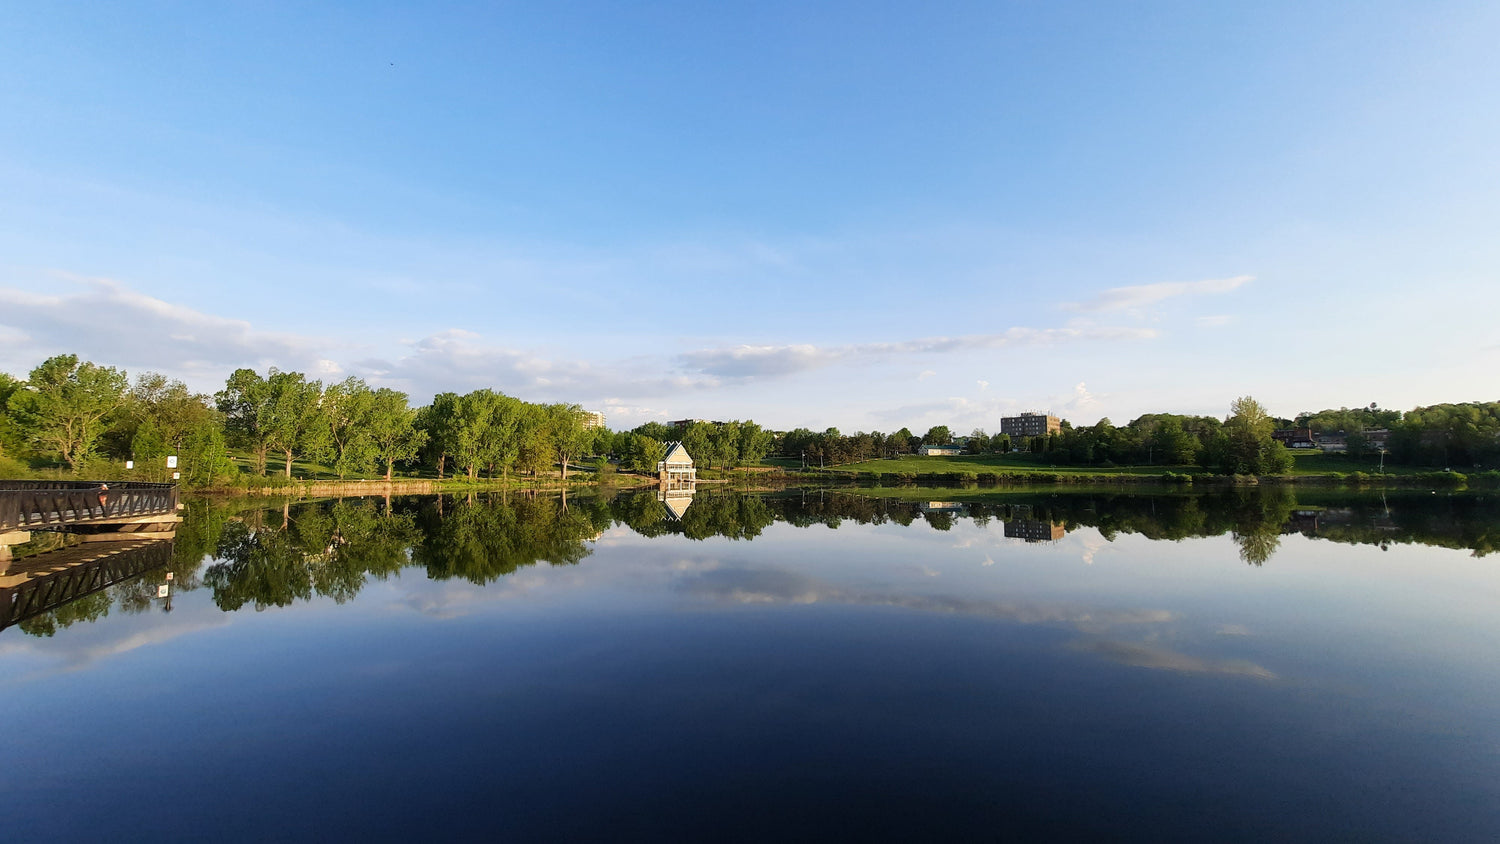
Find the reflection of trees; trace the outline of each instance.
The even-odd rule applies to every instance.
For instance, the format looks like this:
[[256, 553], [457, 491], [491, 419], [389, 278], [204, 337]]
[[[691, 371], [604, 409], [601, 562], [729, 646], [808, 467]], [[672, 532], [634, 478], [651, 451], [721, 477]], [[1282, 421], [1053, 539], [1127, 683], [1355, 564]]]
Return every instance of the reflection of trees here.
[[[653, 493], [561, 498], [535, 496], [396, 499], [393, 505], [361, 500], [257, 508], [253, 501], [190, 499], [173, 549], [174, 593], [207, 585], [220, 608], [283, 606], [322, 595], [346, 602], [372, 577], [381, 578], [412, 564], [423, 567], [429, 576], [486, 583], [541, 561], [560, 566], [578, 563], [591, 553], [590, 540], [618, 522], [649, 538], [675, 533], [697, 541], [710, 538], [753, 539], [778, 520], [797, 527], [837, 527], [844, 523], [909, 525], [920, 518], [942, 530], [968, 518], [983, 528], [992, 520], [1049, 522], [1073, 529], [1090, 525], [1108, 539], [1124, 532], [1160, 541], [1230, 534], [1245, 562], [1261, 566], [1278, 550], [1282, 535], [1294, 532], [1332, 541], [1368, 544], [1417, 543], [1467, 549], [1480, 556], [1500, 548], [1500, 498], [1488, 493], [1445, 495], [1398, 493], [1356, 495], [1269, 485], [1203, 493], [1025, 492], [969, 502], [962, 513], [923, 512], [916, 502], [856, 495], [835, 490], [791, 491], [763, 496], [715, 490], [699, 494], [680, 520], [674, 519]], [[49, 636], [66, 627], [105, 618], [111, 611], [138, 612], [163, 604], [156, 591], [162, 579], [149, 575], [127, 581], [18, 624], [29, 635]], [[205, 568], [202, 561], [209, 553], [218, 558]]]
[[368, 576], [385, 577], [407, 564], [406, 550], [416, 537], [412, 516], [378, 511], [374, 502], [339, 501], [331, 505], [310, 505], [298, 509], [294, 518], [289, 513], [282, 526], [254, 526], [254, 520], [229, 522], [222, 529], [216, 554], [220, 561], [208, 567], [203, 580], [213, 591], [215, 603], [222, 609], [233, 610], [252, 602], [257, 609], [286, 605], [315, 596], [328, 596], [342, 603], [357, 594]]
[[715, 537], [735, 539], [752, 539], [781, 517], [764, 498], [755, 494], [709, 493], [696, 495], [679, 522], [671, 518], [664, 504], [657, 500], [654, 494], [638, 493], [617, 496], [609, 502], [609, 515], [643, 536], [654, 537], [669, 534], [682, 534], [688, 538], [700, 540]]
[[509, 501], [487, 497], [449, 504], [440, 515], [435, 505], [423, 510], [423, 536], [411, 555], [414, 563], [425, 567], [429, 577], [436, 579], [461, 578], [474, 583], [486, 583], [539, 561], [555, 565], [575, 565], [593, 551], [587, 544], [611, 524], [608, 507], [595, 497], [567, 501], [548, 497], [519, 497]]
[[96, 621], [108, 615], [112, 604], [112, 600], [108, 591], [98, 591], [50, 611], [19, 622], [16, 626], [28, 635], [43, 637], [51, 637], [59, 630], [76, 624]]
[[941, 531], [947, 531], [952, 528], [954, 521], [954, 516], [951, 512], [935, 510], [930, 510], [923, 513], [923, 518], [933, 529]]
[[1234, 525], [1232, 536], [1239, 548], [1240, 558], [1246, 563], [1259, 566], [1264, 564], [1279, 546], [1281, 533], [1288, 524], [1295, 505], [1295, 499], [1290, 489], [1274, 487], [1267, 489], [1240, 489], [1233, 497]]
[[718, 536], [734, 539], [752, 539], [761, 534], [764, 529], [775, 522], [775, 516], [760, 497], [752, 495], [708, 495], [697, 497], [682, 519], [683, 532], [689, 539], [702, 539]]

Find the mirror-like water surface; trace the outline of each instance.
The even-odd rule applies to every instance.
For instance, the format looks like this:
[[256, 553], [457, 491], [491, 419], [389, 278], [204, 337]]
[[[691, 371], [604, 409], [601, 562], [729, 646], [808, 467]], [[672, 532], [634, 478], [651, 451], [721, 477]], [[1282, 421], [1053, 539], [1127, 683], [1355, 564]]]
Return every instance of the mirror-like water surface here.
[[250, 502], [194, 502], [172, 547], [112, 559], [118, 582], [56, 607], [12, 584], [35, 556], [12, 561], [0, 658], [8, 828], [20, 838], [286, 839], [495, 837], [991, 839], [1010, 836], [1175, 840], [1500, 840], [1500, 556], [1500, 501], [1485, 495], [1328, 496], [1245, 490], [1212, 495], [1016, 494], [969, 500], [953, 490], [897, 501], [844, 493], [700, 494], [685, 508], [654, 496], [357, 500], [257, 509]]

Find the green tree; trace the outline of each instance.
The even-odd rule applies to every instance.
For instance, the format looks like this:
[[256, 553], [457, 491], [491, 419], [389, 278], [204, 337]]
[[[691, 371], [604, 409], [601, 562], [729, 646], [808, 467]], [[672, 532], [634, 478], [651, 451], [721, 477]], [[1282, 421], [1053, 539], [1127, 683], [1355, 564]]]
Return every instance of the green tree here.
[[217, 408], [223, 416], [226, 434], [230, 444], [250, 451], [253, 455], [255, 474], [265, 476], [271, 435], [270, 426], [272, 390], [267, 380], [250, 368], [236, 369], [226, 381], [226, 387], [214, 395]]
[[439, 480], [444, 477], [446, 461], [455, 454], [454, 450], [458, 437], [457, 422], [460, 397], [456, 393], [447, 392], [436, 395], [430, 405], [418, 410], [415, 425], [426, 434], [425, 459], [434, 466]]
[[31, 371], [26, 386], [13, 392], [7, 404], [10, 413], [32, 442], [41, 449], [55, 453], [76, 473], [84, 460], [92, 454], [96, 442], [106, 427], [106, 420], [126, 402], [127, 377], [123, 371], [78, 360], [77, 355], [53, 356]]
[[24, 387], [24, 382], [4, 372], [0, 372], [0, 457], [10, 456], [14, 457], [23, 440], [20, 429], [8, 409], [9, 400], [16, 392]]
[[350, 377], [341, 382], [329, 385], [322, 395], [319, 416], [325, 436], [319, 438], [324, 456], [341, 479], [351, 473], [362, 473], [375, 458], [370, 432], [370, 426], [374, 393], [361, 378]]
[[548, 437], [556, 453], [561, 479], [566, 480], [568, 467], [571, 460], [581, 455], [593, 439], [593, 432], [583, 426], [584, 412], [580, 406], [575, 404], [555, 404], [546, 407], [546, 423], [548, 430]]
[[238, 470], [228, 456], [223, 429], [216, 421], [210, 419], [202, 422], [190, 432], [179, 451], [182, 480], [189, 485], [202, 488], [215, 486], [221, 479], [233, 477]]
[[649, 474], [655, 472], [657, 464], [664, 460], [666, 455], [666, 444], [638, 433], [632, 433], [629, 454], [630, 465], [633, 470]]
[[370, 454], [384, 466], [385, 481], [391, 481], [394, 463], [415, 460], [429, 434], [416, 426], [416, 413], [409, 406], [406, 394], [386, 387], [373, 391], [366, 424], [366, 432], [371, 445]]
[[154, 372], [140, 374], [130, 394], [131, 403], [138, 418], [143, 421], [149, 419], [161, 432], [170, 453], [180, 454], [189, 435], [204, 423], [214, 420], [213, 411], [206, 396], [195, 394], [182, 382]]
[[265, 441], [270, 450], [278, 452], [283, 456], [285, 477], [292, 478], [292, 462], [298, 454], [317, 453], [326, 447], [326, 427], [321, 418], [320, 400], [323, 392], [321, 382], [308, 380], [300, 372], [280, 372], [273, 368], [266, 380], [269, 397], [262, 420], [267, 436]]
[[131, 442], [130, 451], [132, 459], [136, 461], [138, 467], [156, 469], [157, 462], [168, 456], [169, 446], [161, 430], [152, 419], [147, 417], [136, 429]]
[[952, 435], [950, 430], [947, 425], [932, 426], [922, 438], [922, 444], [931, 445], [945, 445], [952, 443]]
[[1291, 464], [1291, 457], [1284, 447], [1273, 439], [1274, 422], [1263, 406], [1250, 396], [1237, 398], [1231, 405], [1231, 415], [1223, 425], [1223, 440], [1216, 442], [1215, 454], [1221, 471], [1227, 474], [1277, 474], [1287, 471]]
[[763, 460], [770, 451], [773, 443], [773, 437], [771, 433], [752, 421], [742, 422], [739, 428], [738, 461], [743, 465], [751, 465], [756, 464]]
[[487, 450], [493, 447], [494, 417], [499, 411], [502, 399], [500, 394], [487, 388], [474, 391], [459, 397], [453, 409], [451, 453], [457, 466], [463, 469], [471, 481], [477, 479], [479, 471], [487, 462]]

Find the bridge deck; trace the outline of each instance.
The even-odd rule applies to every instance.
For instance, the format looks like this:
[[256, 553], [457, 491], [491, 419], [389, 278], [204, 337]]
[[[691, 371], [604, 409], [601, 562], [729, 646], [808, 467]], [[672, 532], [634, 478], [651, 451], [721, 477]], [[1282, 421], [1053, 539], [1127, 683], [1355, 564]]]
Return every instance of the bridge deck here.
[[176, 515], [179, 491], [175, 484], [124, 482], [111, 483], [80, 481], [0, 481], [0, 531], [63, 527], [87, 524], [99, 525], [140, 523], [154, 516]]

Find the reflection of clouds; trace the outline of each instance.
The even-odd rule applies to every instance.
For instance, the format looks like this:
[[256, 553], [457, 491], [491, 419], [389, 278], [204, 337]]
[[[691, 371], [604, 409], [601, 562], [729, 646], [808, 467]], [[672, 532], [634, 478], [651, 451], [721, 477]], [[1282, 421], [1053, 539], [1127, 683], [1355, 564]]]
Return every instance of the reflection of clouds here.
[[[185, 612], [180, 608], [171, 614], [156, 612], [115, 616], [112, 624], [93, 622], [60, 630], [54, 637], [44, 638], [17, 635], [0, 647], [0, 657], [41, 659], [54, 663], [52, 668], [19, 679], [28, 679], [87, 668], [99, 661], [170, 641], [175, 638], [229, 625], [230, 618], [213, 607], [207, 612]], [[22, 634], [21, 630], [14, 628], [5, 633]], [[148, 625], [143, 629], [132, 629], [139, 624]]]
[[1183, 653], [1152, 645], [1111, 640], [1091, 640], [1073, 643], [1072, 647], [1080, 651], [1091, 653], [1128, 666], [1188, 673], [1220, 674], [1252, 677], [1257, 679], [1274, 680], [1277, 675], [1262, 666], [1245, 660], [1212, 660], [1195, 657]]
[[943, 595], [906, 595], [897, 593], [849, 590], [791, 571], [776, 569], [741, 569], [706, 572], [681, 584], [684, 592], [695, 597], [737, 604], [800, 604], [823, 603], [870, 606], [886, 606], [927, 612], [995, 618], [1020, 623], [1064, 623], [1086, 629], [1125, 624], [1157, 624], [1173, 620], [1173, 613], [1163, 610], [1116, 611], [1022, 602], [1011, 602]]
[[[1004, 601], [948, 595], [917, 595], [845, 589], [796, 572], [778, 569], [727, 568], [704, 572], [683, 582], [680, 588], [692, 597], [740, 605], [799, 604], [835, 604], [898, 608], [930, 613], [988, 618], [1022, 624], [1054, 624], [1072, 627], [1084, 633], [1097, 634], [1118, 626], [1163, 625], [1176, 619], [1169, 610], [1114, 610], [1032, 602]], [[1187, 673], [1229, 675], [1274, 680], [1277, 676], [1264, 666], [1242, 660], [1217, 660], [1195, 657], [1157, 645], [1105, 639], [1090, 639], [1075, 643], [1071, 647], [1127, 666]], [[1224, 624], [1219, 632], [1228, 634], [1244, 628]]]
[[1216, 631], [1218, 635], [1229, 636], [1247, 636], [1252, 635], [1250, 630], [1246, 626], [1237, 624], [1220, 624]]
[[1096, 553], [1109, 545], [1108, 541], [1095, 531], [1081, 532], [1077, 540], [1082, 549], [1081, 560], [1088, 565], [1093, 565]]

